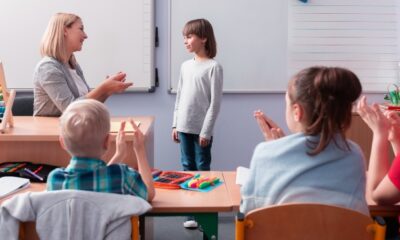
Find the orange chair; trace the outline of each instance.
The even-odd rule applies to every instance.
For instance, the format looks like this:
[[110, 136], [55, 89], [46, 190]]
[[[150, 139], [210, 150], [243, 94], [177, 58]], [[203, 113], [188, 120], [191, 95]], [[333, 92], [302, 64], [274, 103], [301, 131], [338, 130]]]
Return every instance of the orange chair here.
[[339, 207], [320, 204], [286, 204], [261, 208], [251, 211], [247, 214], [238, 213], [236, 221], [236, 240], [267, 239], [297, 240], [301, 239], [314, 240], [328, 239], [343, 240], [364, 240], [368, 239], [375, 240], [385, 240], [386, 225], [383, 219], [379, 217], [374, 221], [369, 217], [355, 211]]

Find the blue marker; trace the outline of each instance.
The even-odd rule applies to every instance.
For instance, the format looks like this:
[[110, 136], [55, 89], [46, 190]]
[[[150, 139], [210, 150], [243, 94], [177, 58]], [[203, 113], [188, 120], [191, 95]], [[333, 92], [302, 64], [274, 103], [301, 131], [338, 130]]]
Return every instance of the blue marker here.
[[28, 173], [28, 174], [41, 181], [43, 181], [43, 178], [38, 175], [30, 170], [26, 168], [24, 168], [24, 171]]

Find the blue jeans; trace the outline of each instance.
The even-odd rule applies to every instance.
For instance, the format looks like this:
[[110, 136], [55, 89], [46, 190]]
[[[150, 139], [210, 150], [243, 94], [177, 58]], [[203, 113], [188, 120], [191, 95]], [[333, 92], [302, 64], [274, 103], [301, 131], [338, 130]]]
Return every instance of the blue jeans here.
[[178, 136], [180, 141], [181, 157], [181, 161], [184, 171], [210, 171], [211, 155], [212, 137], [209, 144], [209, 145], [205, 147], [201, 147], [199, 143], [199, 134], [193, 134], [178, 132]]

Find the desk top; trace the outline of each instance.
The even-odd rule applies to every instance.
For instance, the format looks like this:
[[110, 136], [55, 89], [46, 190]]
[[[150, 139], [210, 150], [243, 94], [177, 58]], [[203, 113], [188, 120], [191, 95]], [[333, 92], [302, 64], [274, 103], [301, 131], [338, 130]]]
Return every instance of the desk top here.
[[234, 171], [224, 171], [223, 174], [226, 186], [228, 190], [229, 195], [232, 205], [232, 207], [234, 211], [239, 211], [239, 208], [241, 200], [240, 189], [240, 185], [236, 184], [236, 172]]
[[[232, 210], [232, 205], [226, 184], [225, 183], [208, 192], [201, 192], [186, 190], [176, 190], [160, 189], [156, 188], [156, 195], [151, 204], [153, 208], [150, 212], [155, 213], [164, 213], [199, 212], [228, 212]], [[222, 172], [214, 171], [206, 172], [197, 172], [208, 177], [217, 177], [224, 181], [224, 177]]]
[[[5, 133], [0, 135], [0, 141], [58, 141], [59, 135], [59, 117], [43, 117], [21, 116], [14, 116], [14, 128], [7, 128]], [[154, 122], [154, 117], [150, 116], [135, 116], [134, 119], [136, 121], [140, 121], [141, 123], [139, 127], [143, 134], [147, 135], [151, 128]], [[120, 121], [129, 119], [129, 117], [112, 117], [111, 120], [114, 121]], [[111, 133], [112, 139], [115, 139], [116, 133]], [[131, 136], [127, 135], [128, 140], [130, 140]]]
[[[232, 204], [232, 208], [234, 211], [238, 211], [239, 209], [241, 199], [240, 194], [240, 185], [236, 185], [236, 172], [234, 171], [225, 171], [227, 172], [223, 172], [223, 174], [225, 181], [226, 186], [230, 195], [230, 197]], [[369, 196], [367, 193], [366, 198], [370, 212], [371, 216], [380, 216], [384, 217], [388, 216], [392, 216], [394, 217], [400, 215], [400, 204], [387, 206], [377, 205]]]
[[[226, 185], [223, 184], [209, 192], [202, 192], [183, 190], [176, 190], [160, 189], [156, 188], [156, 193], [155, 197], [151, 203], [152, 207], [151, 213], [182, 213], [221, 212], [228, 212], [232, 211], [232, 205]], [[14, 194], [15, 195], [25, 192], [38, 192], [45, 191], [46, 185], [43, 183], [32, 183], [29, 187]], [[198, 172], [209, 177], [217, 177], [224, 181], [224, 177], [222, 172], [213, 171], [209, 172]], [[11, 198], [13, 195], [12, 195], [0, 200], [0, 204], [7, 199]]]

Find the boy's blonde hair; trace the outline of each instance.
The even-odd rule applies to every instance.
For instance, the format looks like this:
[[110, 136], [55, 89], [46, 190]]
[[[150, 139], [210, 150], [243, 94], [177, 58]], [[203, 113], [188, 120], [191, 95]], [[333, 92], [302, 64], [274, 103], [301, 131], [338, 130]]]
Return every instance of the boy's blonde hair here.
[[61, 135], [64, 141], [65, 146], [67, 150], [72, 156], [81, 157], [99, 157], [105, 152], [104, 144], [110, 130], [110, 116], [108, 111], [104, 104], [96, 100], [90, 99], [85, 99], [83, 100], [77, 100], [69, 105], [60, 118], [61, 131]]
[[68, 13], [55, 13], [50, 20], [43, 36], [40, 47], [40, 52], [42, 56], [47, 56], [52, 57], [56, 59], [61, 62], [66, 63], [68, 62], [72, 67], [76, 67], [76, 61], [74, 56], [72, 53], [71, 58], [68, 59], [65, 42], [64, 31], [65, 29], [70, 27], [78, 20], [80, 20], [80, 17], [74, 14]]

